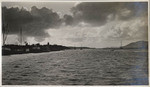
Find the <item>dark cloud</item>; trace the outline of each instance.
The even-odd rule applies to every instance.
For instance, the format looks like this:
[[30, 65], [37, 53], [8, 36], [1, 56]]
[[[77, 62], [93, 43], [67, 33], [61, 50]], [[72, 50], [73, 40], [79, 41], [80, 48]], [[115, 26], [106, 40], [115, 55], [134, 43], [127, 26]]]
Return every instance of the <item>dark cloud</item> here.
[[115, 13], [114, 10], [115, 12], [114, 8], [115, 9], [112, 4], [113, 3], [104, 3], [90, 2], [86, 2], [84, 3], [78, 4], [76, 7], [72, 8], [72, 10], [74, 17], [77, 21], [83, 21], [91, 23], [95, 23], [102, 24], [106, 23], [106, 19], [107, 15], [109, 15], [111, 13]]
[[[5, 25], [8, 24], [10, 29], [9, 30], [9, 34], [18, 34], [19, 36], [19, 32], [22, 27], [23, 31], [23, 35], [26, 37], [30, 36], [35, 38], [35, 40], [39, 42], [44, 40], [45, 38], [50, 36], [46, 30], [50, 28], [59, 27], [60, 25], [63, 30], [68, 29], [66, 25], [71, 25], [73, 26], [68, 26], [73, 30], [71, 31], [78, 29], [87, 29], [87, 31], [97, 29], [96, 27], [100, 27], [98, 31], [96, 32], [101, 32], [100, 35], [95, 36], [103, 40], [104, 37], [104, 40], [117, 40], [121, 38], [128, 39], [138, 38], [142, 38], [146, 37], [147, 33], [147, 29], [148, 21], [148, 10], [147, 12], [148, 7], [148, 3], [146, 2], [82, 2], [71, 9], [71, 10], [73, 14], [71, 15], [65, 14], [61, 19], [58, 14], [51, 9], [45, 8], [47, 7], [40, 8], [40, 9], [35, 6], [31, 7], [31, 11], [29, 11], [23, 8], [22, 9], [16, 8], [18, 7], [12, 8], [2, 7], [2, 21]], [[78, 36], [74, 38], [70, 38], [69, 34], [67, 39], [71, 42], [81, 42], [86, 41], [87, 38]], [[116, 26], [121, 27], [117, 24], [121, 24], [125, 26], [120, 30], [119, 31], [116, 27], [111, 30], [110, 29], [111, 26]], [[112, 25], [111, 22], [116, 22]], [[104, 31], [106, 32], [104, 32], [100, 31], [100, 29]], [[124, 25], [125, 21], [126, 22], [128, 23]], [[61, 26], [63, 24], [61, 23], [66, 24], [62, 26]], [[141, 25], [139, 24], [145, 24], [143, 25], [139, 26]], [[101, 28], [101, 27], [101, 26], [105, 28]], [[137, 24], [135, 23], [138, 22]], [[91, 38], [90, 41], [92, 40]]]
[[46, 29], [58, 26], [61, 24], [61, 19], [60, 19], [58, 14], [57, 13], [52, 11], [52, 10], [45, 7], [44, 7], [40, 9], [35, 6], [34, 5], [31, 9], [31, 11], [28, 11], [25, 9], [24, 8], [20, 9], [17, 7], [13, 8], [12, 6], [12, 8], [2, 7], [2, 20], [4, 25], [8, 24], [9, 26], [9, 34], [19, 34], [19, 31], [22, 27], [23, 35], [26, 37], [31, 36], [32, 38], [32, 36], [36, 38], [35, 40], [40, 41], [44, 40], [44, 38], [49, 36], [50, 35], [46, 32], [45, 31]]
[[64, 21], [66, 25], [72, 25], [73, 21], [73, 17], [70, 15], [65, 14], [64, 17]]
[[77, 5], [78, 6], [73, 7], [71, 11], [72, 11], [73, 15], [74, 18], [77, 22], [82, 21], [97, 25], [102, 25], [106, 23], [107, 23], [108, 16], [111, 15], [112, 15], [112, 18], [116, 17], [117, 15], [120, 20], [128, 20], [133, 18], [134, 17], [140, 16], [144, 14], [147, 14], [148, 4], [149, 3], [143, 2], [84, 2]]

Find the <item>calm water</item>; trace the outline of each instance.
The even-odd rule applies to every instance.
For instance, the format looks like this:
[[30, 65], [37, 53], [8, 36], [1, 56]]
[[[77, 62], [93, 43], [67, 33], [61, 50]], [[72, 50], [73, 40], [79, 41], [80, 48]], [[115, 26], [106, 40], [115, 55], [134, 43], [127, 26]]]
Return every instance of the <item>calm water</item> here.
[[4, 56], [2, 58], [2, 84], [5, 85], [147, 85], [148, 83], [148, 55], [146, 51], [138, 50], [113, 50], [91, 49], [86, 49], [84, 50], [71, 50], [52, 52], [47, 53], [27, 54], [18, 55]]

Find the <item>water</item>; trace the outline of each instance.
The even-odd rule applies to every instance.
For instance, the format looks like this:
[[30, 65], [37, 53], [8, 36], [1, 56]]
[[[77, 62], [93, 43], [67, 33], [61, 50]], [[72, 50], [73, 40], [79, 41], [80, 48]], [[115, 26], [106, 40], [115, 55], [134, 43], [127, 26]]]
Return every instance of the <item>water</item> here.
[[44, 53], [28, 54], [15, 55], [7, 56], [3, 56], [2, 61], [2, 84], [5, 85], [148, 85], [148, 55], [146, 51], [134, 50], [114, 50], [90, 49], [85, 49], [83, 50], [69, 50], [53, 52]]

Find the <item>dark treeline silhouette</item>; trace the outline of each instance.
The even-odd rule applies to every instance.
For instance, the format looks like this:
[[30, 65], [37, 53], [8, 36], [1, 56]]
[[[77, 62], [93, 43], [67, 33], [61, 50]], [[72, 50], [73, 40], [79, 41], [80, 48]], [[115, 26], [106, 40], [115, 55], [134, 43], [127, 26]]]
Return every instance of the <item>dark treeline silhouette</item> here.
[[57, 51], [71, 49], [90, 49], [87, 47], [68, 47], [60, 45], [56, 45], [55, 43], [55, 45], [51, 45], [48, 43], [44, 45], [40, 45], [40, 43], [30, 45], [29, 46], [27, 42], [25, 42], [25, 45], [17, 45], [11, 44], [3, 45], [2, 48], [2, 55], [8, 55], [17, 54], [32, 53], [37, 53], [46, 52]]
[[26, 42], [26, 45], [17, 45], [11, 44], [2, 46], [2, 55], [7, 55], [16, 54], [31, 53], [36, 53], [45, 52], [56, 51], [68, 49], [72, 49], [70, 48], [65, 46], [59, 45], [50, 45], [49, 43], [45, 45], [40, 45], [39, 43], [30, 45], [29, 46]]

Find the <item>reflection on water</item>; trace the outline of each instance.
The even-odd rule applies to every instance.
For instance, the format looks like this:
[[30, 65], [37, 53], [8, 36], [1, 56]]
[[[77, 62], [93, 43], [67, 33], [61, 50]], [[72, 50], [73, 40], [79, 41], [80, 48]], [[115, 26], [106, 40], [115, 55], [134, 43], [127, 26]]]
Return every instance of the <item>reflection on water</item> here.
[[[69, 50], [57, 52], [36, 54], [27, 54], [19, 55], [7, 56], [3, 57], [2, 76], [2, 81], [3, 85], [7, 84], [8, 85], [13, 85], [11, 84], [20, 85], [72, 85], [147, 85], [148, 83], [148, 55], [146, 51], [134, 50], [116, 50], [112, 51], [107, 49], [108, 50], [94, 49], [88, 49], [86, 50]], [[18, 58], [21, 57], [20, 59]]]

